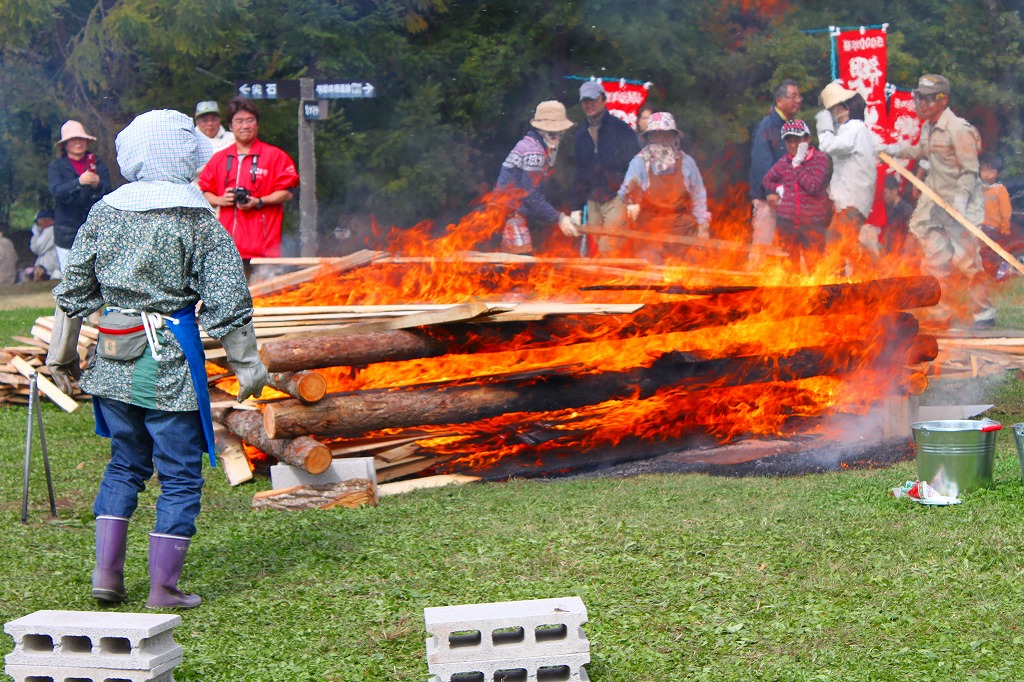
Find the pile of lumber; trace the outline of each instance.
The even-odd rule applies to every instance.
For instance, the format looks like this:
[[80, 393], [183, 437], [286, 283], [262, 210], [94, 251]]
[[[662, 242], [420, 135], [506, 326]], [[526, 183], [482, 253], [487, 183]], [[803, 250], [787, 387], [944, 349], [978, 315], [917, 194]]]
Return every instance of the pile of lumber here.
[[[34, 373], [38, 375], [38, 384], [41, 397], [49, 399], [66, 411], [73, 411], [78, 408], [74, 400], [87, 400], [91, 398], [76, 388], [72, 396], [67, 396], [49, 381], [50, 371], [45, 365], [45, 359], [49, 345], [53, 323], [53, 316], [43, 316], [36, 319], [30, 331], [30, 336], [14, 336], [13, 340], [20, 344], [0, 348], [0, 405], [27, 405], [29, 400], [30, 377]], [[84, 368], [95, 344], [98, 332], [94, 326], [83, 325], [79, 340], [79, 354]]]

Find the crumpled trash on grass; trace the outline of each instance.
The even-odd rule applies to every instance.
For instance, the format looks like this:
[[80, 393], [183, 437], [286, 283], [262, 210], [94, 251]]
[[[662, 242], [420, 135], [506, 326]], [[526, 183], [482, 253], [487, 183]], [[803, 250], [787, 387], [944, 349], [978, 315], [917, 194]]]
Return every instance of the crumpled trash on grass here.
[[905, 497], [920, 504], [932, 506], [945, 506], [959, 504], [963, 501], [955, 496], [942, 495], [925, 481], [908, 481], [901, 486], [891, 489], [890, 494], [897, 498]]

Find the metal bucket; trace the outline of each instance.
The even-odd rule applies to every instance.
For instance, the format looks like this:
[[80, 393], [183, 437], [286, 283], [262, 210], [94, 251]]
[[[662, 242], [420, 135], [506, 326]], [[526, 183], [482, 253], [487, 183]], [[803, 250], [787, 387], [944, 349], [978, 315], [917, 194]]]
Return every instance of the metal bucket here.
[[[986, 418], [981, 420], [936, 420], [913, 423], [911, 427], [917, 452], [918, 480], [926, 481], [941, 494], [954, 496], [985, 487], [992, 487], [995, 444], [997, 433], [1002, 427], [1000, 423]], [[1019, 450], [1022, 444], [1018, 441]]]
[[1022, 478], [1024, 478], [1024, 423], [1013, 424], [1012, 429], [1013, 429], [1019, 461], [1021, 466]]

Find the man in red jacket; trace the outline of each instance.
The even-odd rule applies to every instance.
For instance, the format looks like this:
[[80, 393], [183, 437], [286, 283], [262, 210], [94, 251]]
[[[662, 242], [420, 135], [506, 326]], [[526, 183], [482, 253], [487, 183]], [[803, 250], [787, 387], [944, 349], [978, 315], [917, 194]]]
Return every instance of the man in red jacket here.
[[250, 100], [237, 96], [227, 104], [227, 118], [235, 138], [235, 144], [215, 153], [200, 174], [199, 185], [211, 206], [220, 207], [219, 220], [232, 236], [244, 262], [256, 257], [277, 257], [281, 255], [281, 227], [283, 215], [283, 204], [293, 199], [292, 189], [299, 184], [299, 177], [292, 159], [283, 150], [258, 140], [259, 112]]

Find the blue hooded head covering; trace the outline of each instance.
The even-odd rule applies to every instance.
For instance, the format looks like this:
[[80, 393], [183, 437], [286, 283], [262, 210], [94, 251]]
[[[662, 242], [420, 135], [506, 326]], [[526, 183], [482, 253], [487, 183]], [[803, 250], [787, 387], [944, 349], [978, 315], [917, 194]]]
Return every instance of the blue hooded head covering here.
[[191, 118], [180, 112], [171, 110], [155, 110], [137, 116], [116, 138], [117, 160], [122, 176], [129, 182], [103, 198], [104, 202], [119, 210], [136, 211], [182, 207], [213, 209], [200, 190], [192, 183], [198, 172], [212, 156], [212, 148], [208, 139], [197, 130]]

